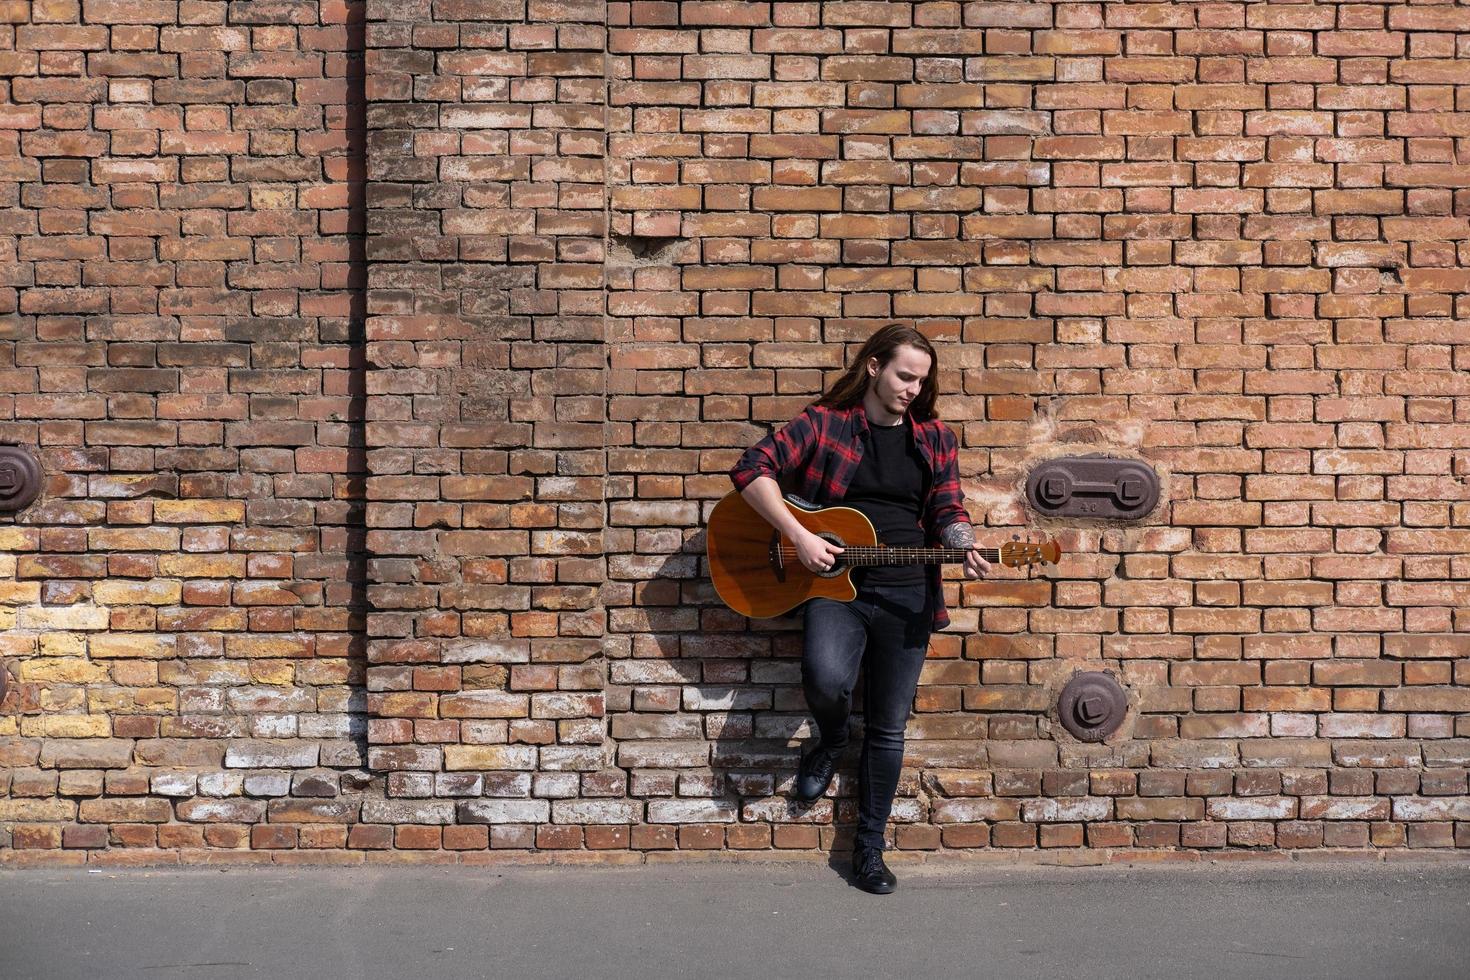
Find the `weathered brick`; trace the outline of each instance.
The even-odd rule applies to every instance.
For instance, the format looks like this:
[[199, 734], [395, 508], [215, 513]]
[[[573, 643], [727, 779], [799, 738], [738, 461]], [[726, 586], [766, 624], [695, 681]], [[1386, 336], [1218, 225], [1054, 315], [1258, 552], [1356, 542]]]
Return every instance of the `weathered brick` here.
[[47, 739], [42, 745], [40, 755], [41, 765], [49, 768], [72, 769], [115, 769], [127, 766], [132, 758], [134, 744], [132, 740], [120, 739]]
[[[697, 536], [739, 450], [817, 396], [873, 326], [913, 321], [941, 345], [941, 409], [959, 438], [968, 505], [998, 540], [1029, 521], [1019, 485], [1035, 458], [1066, 452], [1136, 450], [1165, 475], [1164, 527], [1080, 528], [1055, 576], [947, 585], [954, 628], [934, 637], [907, 743], [931, 800], [908, 769], [895, 808], [898, 847], [1447, 847], [1465, 765], [1461, 557], [1465, 429], [1462, 172], [1441, 145], [1470, 131], [1426, 91], [1470, 78], [1444, 42], [1464, 19], [1432, 4], [1344, 14], [1310, 4], [1195, 11], [1169, 4], [1106, 4], [1093, 19], [1032, 4], [917, 5], [636, 4], [619, 24], [581, 3], [90, 0], [0, 5], [14, 42], [0, 57], [13, 105], [0, 111], [14, 151], [0, 168], [0, 232], [17, 242], [0, 271], [14, 442], [42, 447], [47, 495], [0, 537], [0, 653], [13, 665], [15, 722], [0, 738], [0, 804], [13, 806], [15, 848], [770, 848], [827, 846], [830, 800], [794, 818], [782, 797], [806, 723], [792, 621], [749, 627], [709, 593]], [[1116, 657], [1136, 698], [1129, 743], [1088, 779], [1089, 748], [1051, 738], [1048, 711], [1067, 663]], [[788, 61], [816, 55], [816, 77], [795, 77]], [[984, 53], [948, 75], [932, 60]], [[366, 62], [365, 105], [346, 76]]]

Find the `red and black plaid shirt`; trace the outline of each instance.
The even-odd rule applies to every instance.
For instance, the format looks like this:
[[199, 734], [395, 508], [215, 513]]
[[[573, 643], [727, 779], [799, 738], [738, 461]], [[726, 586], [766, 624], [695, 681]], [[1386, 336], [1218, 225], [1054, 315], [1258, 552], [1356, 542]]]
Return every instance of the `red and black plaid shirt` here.
[[[729, 473], [736, 490], [741, 491], [760, 476], [774, 477], [785, 492], [795, 493], [816, 506], [834, 506], [842, 500], [863, 456], [863, 434], [869, 429], [862, 402], [844, 410], [811, 404], [785, 426], [748, 448]], [[930, 472], [929, 489], [922, 504], [920, 525], [925, 531], [927, 547], [938, 547], [943, 529], [956, 522], [973, 523], [963, 504], [963, 494], [958, 475], [958, 443], [952, 431], [942, 421], [911, 419], [914, 440]], [[950, 621], [943, 600], [940, 565], [928, 566], [928, 584], [934, 603], [933, 629], [943, 629]]]

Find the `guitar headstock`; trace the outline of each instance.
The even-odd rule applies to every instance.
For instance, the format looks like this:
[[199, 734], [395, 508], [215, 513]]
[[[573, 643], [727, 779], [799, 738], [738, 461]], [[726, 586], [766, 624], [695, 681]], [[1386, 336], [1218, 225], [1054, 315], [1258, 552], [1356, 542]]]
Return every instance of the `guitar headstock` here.
[[1056, 563], [1062, 554], [1060, 544], [1054, 539], [1046, 542], [1036, 543], [1012, 541], [1004, 544], [998, 548], [1001, 564], [1012, 567], [1020, 567], [1043, 563]]

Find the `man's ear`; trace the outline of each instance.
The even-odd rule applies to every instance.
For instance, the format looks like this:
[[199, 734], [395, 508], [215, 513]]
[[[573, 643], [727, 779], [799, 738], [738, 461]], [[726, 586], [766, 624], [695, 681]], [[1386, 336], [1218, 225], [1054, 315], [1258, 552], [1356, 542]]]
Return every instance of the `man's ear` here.
[[876, 378], [879, 372], [880, 368], [877, 357], [870, 357], [866, 364], [867, 373], [870, 378]]

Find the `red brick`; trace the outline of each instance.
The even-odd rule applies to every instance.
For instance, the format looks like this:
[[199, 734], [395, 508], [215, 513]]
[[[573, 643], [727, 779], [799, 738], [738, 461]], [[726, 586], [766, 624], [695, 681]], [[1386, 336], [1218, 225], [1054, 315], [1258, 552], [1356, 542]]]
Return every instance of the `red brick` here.
[[[13, 105], [0, 111], [1, 212], [0, 313], [13, 313], [0, 383], [19, 441], [44, 455], [48, 494], [10, 539], [16, 736], [0, 740], [0, 792], [19, 848], [464, 850], [732, 848], [813, 850], [850, 842], [850, 802], [808, 824], [771, 809], [790, 751], [761, 752], [718, 780], [702, 769], [715, 742], [763, 738], [759, 710], [801, 715], [794, 622], [750, 628], [703, 585], [697, 534], [739, 451], [818, 395], [874, 325], [910, 319], [942, 345], [941, 407], [959, 438], [965, 487], [997, 540], [1029, 521], [1018, 485], [1036, 457], [1131, 447], [1165, 474], [1163, 526], [1070, 528], [1057, 578], [945, 584], [959, 626], [933, 640], [909, 743], [942, 790], [931, 817], [893, 826], [896, 847], [1434, 847], [1455, 845], [1453, 818], [1389, 822], [1389, 797], [1455, 798], [1453, 743], [1464, 712], [1462, 457], [1465, 182], [1448, 145], [1470, 129], [1444, 93], [1470, 78], [1450, 43], [1459, 15], [1436, 6], [1362, 7], [1103, 4], [1101, 12], [1022, 5], [633, 3], [607, 20], [586, 4], [438, 1], [403, 23], [344, 0], [222, 5], [166, 0], [0, 1], [14, 44], [0, 58]], [[1119, 657], [1148, 759], [1088, 774], [1038, 726], [1069, 662]], [[651, 796], [735, 798], [736, 823], [642, 825]], [[456, 825], [461, 793], [549, 815], [536, 822]], [[1034, 825], [1047, 799], [1114, 800], [1109, 817]], [[962, 79], [926, 70], [923, 58], [980, 53], [985, 63]], [[1077, 77], [1067, 56], [1103, 57], [1101, 77]], [[393, 823], [347, 825], [369, 802]], [[1299, 814], [1258, 809], [1275, 797], [1302, 801]], [[365, 106], [347, 75], [366, 63]], [[354, 739], [365, 706], [368, 757]], [[822, 54], [812, 78], [791, 66]]]

